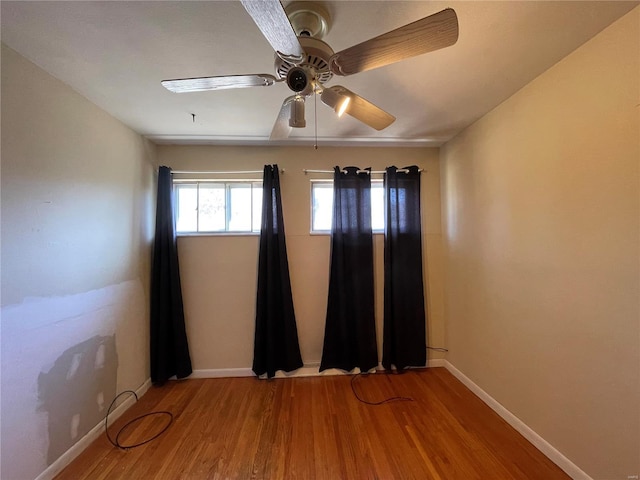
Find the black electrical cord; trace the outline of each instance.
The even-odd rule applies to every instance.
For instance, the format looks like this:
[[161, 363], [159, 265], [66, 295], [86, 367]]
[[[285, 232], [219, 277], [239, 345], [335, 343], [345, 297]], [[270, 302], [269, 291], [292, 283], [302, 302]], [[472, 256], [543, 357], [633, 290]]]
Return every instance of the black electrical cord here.
[[[108, 409], [105, 419], [105, 432], [108, 439], [112, 445], [123, 450], [127, 450], [144, 445], [156, 439], [166, 431], [173, 422], [173, 413], [166, 411], [159, 411], [147, 413], [134, 418], [123, 426], [116, 435], [115, 440], [110, 436], [108, 428], [108, 419], [112, 409], [117, 399], [123, 395], [128, 393], [133, 395], [137, 403], [138, 397], [134, 391], [126, 390], [115, 396]], [[164, 415], [169, 416], [169, 421], [167, 424], [162, 430], [152, 437], [139, 443], [128, 445], [123, 445], [120, 441], [120, 436], [130, 425], [147, 417], [156, 415]]]
[[446, 352], [450, 351], [446, 348], [442, 347], [434, 347], [428, 346], [425, 348], [432, 350], [440, 352]]
[[[375, 402], [371, 402], [361, 398], [355, 388], [355, 381], [358, 376], [365, 376], [369, 374], [362, 372], [352, 376], [351, 381], [351, 387], [354, 395], [359, 401], [368, 405], [380, 405], [396, 401], [414, 401], [412, 398], [408, 397], [397, 396], [388, 398], [381, 401]], [[443, 347], [434, 347], [428, 346], [425, 348], [440, 352], [448, 352], [448, 349]]]
[[399, 401], [414, 401], [413, 398], [408, 397], [396, 396], [385, 399], [377, 402], [373, 402], [363, 399], [358, 393], [355, 387], [355, 381], [357, 377], [363, 376], [367, 376], [367, 373], [359, 373], [352, 376], [351, 381], [351, 387], [355, 397], [361, 402], [370, 405], [380, 405], [392, 402]]

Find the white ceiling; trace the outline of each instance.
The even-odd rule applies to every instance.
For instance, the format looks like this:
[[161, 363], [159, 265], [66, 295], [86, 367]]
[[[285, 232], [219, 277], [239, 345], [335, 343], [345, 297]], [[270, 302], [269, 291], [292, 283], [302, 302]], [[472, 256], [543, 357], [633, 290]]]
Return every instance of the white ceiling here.
[[[273, 73], [273, 51], [239, 1], [189, 1], [19, 2], [1, 1], [1, 40], [139, 133], [159, 143], [266, 144], [283, 99], [291, 93], [284, 82], [268, 87], [182, 94], [170, 93], [159, 84], [162, 79], [253, 73]], [[333, 18], [330, 32], [323, 38], [336, 52], [451, 6], [458, 14], [460, 34], [456, 45], [385, 67], [347, 77], [334, 77], [327, 85], [343, 85], [396, 116], [396, 122], [380, 133], [347, 116], [338, 119], [332, 111], [317, 101], [317, 134], [319, 144], [346, 144], [439, 145], [476, 120], [635, 6], [639, 2], [593, 1], [462, 1], [442, 2], [420, 1], [344, 1], [323, 2]], [[313, 142], [316, 124], [313, 100], [307, 100], [307, 128], [294, 130], [288, 144]]]

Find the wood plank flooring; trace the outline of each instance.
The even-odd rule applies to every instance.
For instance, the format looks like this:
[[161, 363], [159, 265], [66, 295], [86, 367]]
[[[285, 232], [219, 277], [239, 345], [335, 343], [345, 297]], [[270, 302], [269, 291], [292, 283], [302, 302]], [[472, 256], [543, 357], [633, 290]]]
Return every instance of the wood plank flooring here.
[[[435, 480], [566, 479], [570, 478], [496, 414], [444, 368], [432, 368], [397, 374], [374, 374], [355, 378], [353, 387], [363, 399], [374, 402], [391, 397], [410, 397], [410, 401], [396, 401], [379, 405], [369, 405], [359, 401], [352, 390], [352, 376], [334, 376], [261, 380], [253, 378], [196, 379], [170, 382], [161, 387], [153, 387], [110, 428], [113, 437], [128, 420], [138, 415], [159, 410], [172, 411], [175, 420], [165, 433], [146, 445], [125, 451], [113, 447], [103, 435], [57, 476], [57, 480], [140, 479], [306, 479], [313, 480], [362, 479]], [[166, 422], [166, 417], [155, 416], [142, 419], [123, 432], [119, 440], [124, 444], [141, 442], [157, 433]]]

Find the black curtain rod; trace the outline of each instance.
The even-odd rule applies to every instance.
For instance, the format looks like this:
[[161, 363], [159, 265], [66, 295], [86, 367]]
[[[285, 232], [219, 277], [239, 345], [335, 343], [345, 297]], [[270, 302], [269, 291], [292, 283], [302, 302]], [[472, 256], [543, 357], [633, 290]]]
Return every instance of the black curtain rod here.
[[[315, 173], [334, 173], [334, 171], [332, 170], [321, 170], [303, 169], [304, 174]], [[362, 170], [358, 170], [357, 173], [383, 174], [386, 172], [384, 171], [378, 171]], [[397, 169], [396, 171], [400, 173], [407, 173], [410, 171], [407, 169]], [[422, 172], [425, 170], [423, 169], [419, 169], [418, 172]]]
[[[173, 174], [262, 174], [264, 170], [251, 170], [229, 171], [180, 171], [176, 170], [171, 172]], [[285, 170], [284, 169], [280, 169], [279, 172], [284, 174]]]

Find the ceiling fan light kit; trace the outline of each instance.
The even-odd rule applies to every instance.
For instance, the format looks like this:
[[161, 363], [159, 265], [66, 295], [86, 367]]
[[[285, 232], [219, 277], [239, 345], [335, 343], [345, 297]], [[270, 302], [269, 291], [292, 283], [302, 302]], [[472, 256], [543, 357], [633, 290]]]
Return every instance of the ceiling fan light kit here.
[[348, 107], [350, 103], [350, 97], [347, 95], [341, 94], [337, 92], [331, 88], [324, 88], [321, 94], [321, 101], [326, 105], [333, 109], [337, 114], [340, 118], [344, 114]]
[[298, 95], [310, 96], [314, 92], [316, 81], [315, 75], [313, 69], [306, 67], [294, 67], [287, 73], [286, 82], [290, 89]]
[[453, 45], [458, 40], [458, 23], [455, 11], [449, 8], [358, 44], [336, 53], [322, 39], [331, 28], [329, 11], [317, 2], [293, 2], [284, 9], [279, 0], [241, 0], [242, 4], [275, 52], [274, 68], [276, 75], [263, 74], [233, 75], [165, 80], [160, 83], [171, 92], [181, 93], [261, 86], [270, 86], [276, 83], [285, 82], [294, 95], [285, 99], [271, 133], [270, 140], [282, 140], [287, 138], [293, 128], [303, 128], [307, 125], [304, 116], [305, 98], [319, 93], [322, 103], [330, 107], [340, 116], [345, 113], [376, 130], [382, 130], [396, 121], [394, 116], [342, 86], [325, 86], [335, 75], [346, 76], [396, 63], [402, 60]]
[[305, 102], [304, 97], [296, 96], [291, 103], [290, 107], [290, 111], [289, 126], [295, 128], [303, 128], [306, 126], [305, 113]]

